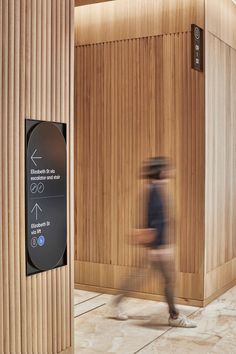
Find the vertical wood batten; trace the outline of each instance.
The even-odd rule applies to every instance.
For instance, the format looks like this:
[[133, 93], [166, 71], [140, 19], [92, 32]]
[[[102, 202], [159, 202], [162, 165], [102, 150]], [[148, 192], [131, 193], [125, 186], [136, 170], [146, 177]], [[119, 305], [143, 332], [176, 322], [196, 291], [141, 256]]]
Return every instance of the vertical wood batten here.
[[[0, 119], [0, 210], [3, 211], [3, 125], [3, 121], [4, 120]], [[4, 321], [3, 312], [3, 301], [0, 301], [0, 352], [4, 352], [4, 332], [3, 325]], [[3, 242], [1, 236], [0, 241], [0, 298], [3, 299], [3, 261], [2, 257], [3, 249]], [[2, 72], [3, 60], [2, 49], [0, 52], [0, 117], [4, 116], [3, 115], [3, 100], [2, 79]], [[0, 0], [0, 48], [2, 48], [3, 44], [3, 5], [2, 0]], [[1, 211], [0, 222], [0, 235], [3, 235], [3, 224], [2, 213]]]
[[21, 349], [23, 353], [32, 350], [28, 348], [27, 336], [28, 330], [28, 315], [27, 311], [31, 312], [27, 299], [27, 287], [25, 273], [25, 201], [24, 202], [25, 195], [24, 190], [25, 186], [24, 182], [25, 176], [24, 167], [25, 169], [24, 157], [25, 151], [25, 147], [24, 143], [25, 139], [25, 125], [24, 121], [26, 113], [26, 107], [27, 102], [26, 98], [27, 94], [27, 80], [26, 80], [28, 73], [26, 69], [26, 65], [28, 57], [27, 44], [26, 46], [27, 38], [27, 28], [28, 22], [27, 18], [28, 10], [27, 0], [21, 0], [21, 5], [20, 9], [21, 13], [20, 22], [20, 42], [21, 46], [20, 55], [20, 120], [19, 118], [20, 126], [20, 143], [19, 147], [20, 159], [19, 157], [20, 165], [20, 288], [21, 292], [20, 297], [21, 301], [20, 305], [21, 313], [21, 341], [22, 345]]
[[[66, 74], [65, 59], [66, 51], [65, 53], [66, 48], [65, 44], [66, 24], [66, 0], [63, 0], [61, 6], [61, 63], [60, 68], [61, 76], [61, 94], [60, 92], [61, 100], [61, 116], [62, 122], [66, 122], [66, 114], [65, 110], [67, 97], [66, 96], [66, 91], [65, 80]], [[62, 350], [66, 349], [66, 330], [67, 332], [66, 325], [66, 301], [65, 301], [67, 289], [66, 278], [66, 269], [63, 267], [61, 276], [62, 280], [62, 286], [61, 290], [62, 294], [62, 300], [61, 304], [62, 312], [61, 310], [62, 316], [62, 324], [61, 333], [62, 331], [61, 348]], [[67, 219], [69, 220], [68, 215], [67, 213]]]
[[[38, 119], [43, 119], [42, 110], [42, 98], [43, 78], [42, 45], [42, 0], [37, 0], [36, 7], [36, 17], [37, 15], [36, 24], [37, 47], [36, 52], [36, 64], [37, 68], [36, 73], [36, 116], [34, 116]], [[42, 352], [43, 344], [43, 319], [42, 315], [43, 311], [43, 286], [42, 281], [44, 275], [40, 273], [37, 277], [37, 304], [38, 302], [37, 311], [38, 333], [38, 342], [37, 349], [39, 353], [44, 353]]]
[[14, 139], [14, 144], [13, 142], [14, 150], [15, 171], [14, 184], [14, 206], [15, 212], [14, 235], [14, 244], [15, 242], [14, 253], [15, 263], [14, 267], [15, 281], [15, 309], [16, 317], [15, 321], [16, 331], [16, 351], [18, 350], [17, 348], [21, 348], [21, 308], [20, 277], [20, 159], [18, 158], [20, 142], [20, 32], [21, 10], [20, 12], [21, 2], [17, 2], [15, 5], [15, 15], [14, 19], [15, 25], [15, 39], [14, 50], [15, 54], [14, 73], [15, 77], [14, 94], [15, 105], [14, 116], [14, 121], [13, 125], [15, 128], [13, 129]]
[[[13, 186], [14, 166], [11, 165], [9, 161], [13, 159], [14, 152], [13, 139], [13, 122], [14, 108], [13, 104], [14, 88], [14, 79], [12, 71], [14, 72], [14, 8], [12, 3], [9, 8], [9, 54], [8, 63], [9, 61], [8, 70], [8, 93], [7, 91], [9, 105], [8, 116], [8, 129], [8, 144], [7, 148], [9, 152], [8, 158], [8, 176], [9, 188], [8, 192], [9, 204], [8, 218], [9, 232], [9, 258], [14, 260], [13, 238], [14, 230], [13, 232], [14, 226], [10, 219], [14, 217], [14, 208], [13, 191], [14, 187]], [[13, 319], [15, 323], [14, 312], [13, 310], [15, 303], [15, 299], [14, 264], [9, 262], [10, 300], [10, 323]], [[15, 349], [15, 324], [14, 324], [10, 330], [10, 337], [12, 338], [11, 349]]]
[[[55, 73], [55, 89], [56, 99], [55, 122], [63, 122], [63, 116], [61, 104], [61, 79], [63, 74], [61, 71], [61, 46], [62, 42], [61, 33], [61, 4], [63, 0], [56, 0], [56, 35], [55, 68], [56, 66]], [[57, 312], [57, 352], [62, 351], [62, 310], [61, 312], [62, 306], [62, 285], [61, 273], [60, 269], [56, 269], [56, 290]]]
[[[31, 44], [30, 48], [31, 54], [31, 60], [29, 64], [30, 68], [30, 78], [31, 82], [30, 89], [30, 96], [29, 98], [31, 103], [30, 106], [30, 110], [26, 116], [35, 119], [40, 119], [37, 114], [37, 68], [38, 70], [37, 63], [37, 47], [38, 43], [37, 30], [37, 0], [31, 0], [31, 11], [31, 23], [30, 40]], [[39, 322], [37, 322], [38, 298], [39, 294], [37, 293], [38, 281], [39, 275], [26, 279], [31, 285], [30, 293], [31, 299], [31, 309], [32, 313], [29, 315], [32, 316], [32, 327], [35, 333], [40, 333], [39, 328]], [[37, 352], [38, 344], [41, 336], [32, 336], [32, 352], [35, 353]], [[31, 334], [31, 328], [29, 332]]]
[[2, 11], [3, 15], [3, 29], [2, 34], [3, 38], [2, 49], [3, 56], [2, 79], [2, 90], [3, 94], [2, 113], [3, 126], [2, 127], [3, 137], [2, 135], [3, 153], [3, 189], [2, 194], [4, 203], [2, 211], [3, 218], [2, 222], [4, 231], [2, 239], [3, 245], [3, 252], [2, 256], [3, 262], [3, 298], [5, 299], [4, 304], [3, 310], [4, 330], [4, 350], [8, 352], [10, 351], [10, 328], [9, 317], [10, 305], [9, 282], [9, 270], [8, 266], [9, 260], [8, 235], [9, 231], [8, 224], [8, 211], [9, 207], [8, 192], [8, 162], [9, 158], [8, 137], [8, 123], [7, 119], [9, 110], [8, 107], [8, 63], [9, 45], [8, 41], [9, 35], [8, 28], [9, 14], [8, 3], [5, 1], [3, 1], [3, 7]]
[[14, 209], [14, 199], [13, 195], [14, 185], [14, 164], [11, 162], [14, 161], [13, 124], [14, 114], [14, 54], [15, 56], [14, 47], [14, 22], [14, 3], [10, 1], [8, 11], [8, 38], [9, 44], [8, 51], [9, 49], [8, 64], [8, 134], [8, 159], [7, 163], [8, 167], [8, 198], [9, 202], [8, 211], [8, 229], [9, 235], [8, 239], [9, 251], [8, 257], [9, 257], [8, 263], [9, 271], [9, 280], [10, 300], [9, 298], [10, 306], [10, 315], [9, 319], [10, 323], [10, 352], [14, 352], [16, 349], [16, 331], [15, 324], [16, 326], [15, 297], [15, 279], [14, 270], [15, 266], [14, 247], [14, 223], [13, 221], [15, 216]]
[[[46, 111], [48, 121], [53, 121], [52, 112], [52, 54], [52, 39], [53, 41], [52, 34], [53, 30], [52, 23], [52, 12], [54, 11], [53, 6], [53, 1], [46, 1], [47, 4], [46, 9], [46, 44], [47, 42], [46, 51], [46, 80], [47, 78], [46, 90], [47, 94]], [[47, 298], [47, 307], [48, 311], [47, 318], [47, 350], [51, 353], [53, 353], [53, 298], [52, 293], [53, 295], [53, 291], [52, 270], [47, 275], [47, 284], [46, 282], [47, 292], [46, 294]]]
[[70, 199], [69, 208], [69, 229], [68, 227], [69, 235], [69, 260], [68, 264], [69, 266], [67, 284], [67, 296], [69, 308], [67, 314], [67, 323], [70, 323], [67, 327], [67, 347], [72, 346], [70, 347], [74, 348], [74, 244], [75, 240], [74, 235], [75, 229], [74, 194], [75, 196], [74, 189], [75, 176], [74, 165], [75, 156], [74, 149], [74, 133], [75, 129], [74, 118], [74, 87], [75, 83], [74, 76], [74, 41], [75, 37], [74, 18], [74, 0], [67, 0], [67, 12], [68, 10], [67, 24], [70, 30], [68, 37], [66, 35], [66, 42], [68, 50], [66, 51], [68, 58], [67, 66], [67, 70], [68, 95], [67, 108], [69, 124], [69, 155], [69, 189], [68, 187]]
[[[47, 107], [46, 103], [48, 91], [47, 93], [47, 83], [46, 85], [47, 79], [47, 43], [46, 39], [47, 23], [47, 17], [46, 13], [47, 9], [47, 0], [42, 0], [41, 7], [41, 13], [45, 15], [41, 17], [41, 27], [42, 31], [41, 40], [41, 63], [42, 63], [41, 67], [42, 71], [41, 78], [41, 100], [40, 104], [41, 116], [43, 120], [46, 120], [47, 114]], [[47, 306], [47, 274], [43, 272], [41, 282], [42, 280], [42, 353], [46, 352], [48, 347], [48, 324], [47, 317], [51, 315]]]
[[[56, 38], [57, 5], [57, 0], [52, 0], [51, 19], [51, 45], [52, 43], [51, 52], [51, 103], [52, 101], [51, 108], [51, 117], [52, 121], [57, 121], [56, 114], [57, 105], [56, 98], [56, 90], [57, 86], [56, 77], [56, 57], [57, 59], [56, 46], [57, 43]], [[53, 353], [58, 351], [57, 340], [57, 315], [56, 317], [57, 311], [57, 270], [55, 269], [51, 271], [52, 275], [52, 283], [51, 287], [52, 291], [52, 309], [51, 307], [52, 315], [52, 347]]]

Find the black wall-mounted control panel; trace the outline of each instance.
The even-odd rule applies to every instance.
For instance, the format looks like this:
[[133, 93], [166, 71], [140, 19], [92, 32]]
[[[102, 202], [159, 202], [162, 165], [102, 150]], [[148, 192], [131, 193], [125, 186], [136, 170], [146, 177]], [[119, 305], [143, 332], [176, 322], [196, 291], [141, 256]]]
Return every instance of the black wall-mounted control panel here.
[[202, 29], [198, 26], [192, 23], [191, 28], [191, 34], [192, 44], [191, 42], [192, 50], [192, 69], [202, 72], [204, 69], [204, 43], [204, 34], [203, 29]]

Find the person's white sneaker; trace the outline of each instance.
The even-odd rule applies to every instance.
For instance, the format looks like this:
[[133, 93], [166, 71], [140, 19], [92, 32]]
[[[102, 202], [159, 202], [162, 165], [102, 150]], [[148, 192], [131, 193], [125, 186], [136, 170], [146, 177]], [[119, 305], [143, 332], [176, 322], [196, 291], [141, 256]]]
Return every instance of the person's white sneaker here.
[[122, 320], [123, 321], [128, 319], [128, 316], [123, 309], [123, 307], [121, 303], [122, 302], [123, 294], [119, 294], [114, 296], [110, 304], [113, 309], [112, 308], [113, 317], [118, 320]]
[[120, 309], [119, 305], [116, 309], [115, 317], [117, 320], [121, 320], [123, 321], [128, 320], [128, 315]]
[[187, 317], [183, 315], [179, 315], [178, 318], [174, 319], [170, 317], [169, 318], [169, 325], [173, 327], [191, 328], [193, 328], [197, 327], [197, 323]]

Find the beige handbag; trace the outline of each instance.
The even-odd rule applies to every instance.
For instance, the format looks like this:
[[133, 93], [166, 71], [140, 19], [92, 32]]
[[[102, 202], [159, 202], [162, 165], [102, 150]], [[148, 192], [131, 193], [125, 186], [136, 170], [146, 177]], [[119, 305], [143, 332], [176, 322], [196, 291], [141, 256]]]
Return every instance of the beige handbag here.
[[146, 247], [150, 245], [154, 242], [156, 234], [156, 229], [134, 229], [129, 236], [129, 243], [131, 243], [133, 245], [138, 245]]
[[148, 251], [148, 255], [151, 262], [165, 261], [169, 261], [173, 260], [174, 256], [174, 247], [171, 245], [165, 245], [167, 246], [163, 246], [157, 249], [152, 249]]

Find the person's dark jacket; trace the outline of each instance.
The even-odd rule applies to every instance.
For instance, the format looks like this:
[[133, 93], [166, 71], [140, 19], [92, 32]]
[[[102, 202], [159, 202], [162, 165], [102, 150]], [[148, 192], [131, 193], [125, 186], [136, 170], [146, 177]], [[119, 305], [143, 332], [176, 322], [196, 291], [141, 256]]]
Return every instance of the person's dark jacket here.
[[156, 229], [156, 234], [155, 238], [153, 242], [150, 246], [152, 248], [157, 248], [163, 245], [165, 245], [166, 241], [166, 232], [167, 226], [166, 211], [164, 198], [161, 189], [159, 185], [153, 183], [149, 186], [148, 190], [147, 211], [147, 228]]

